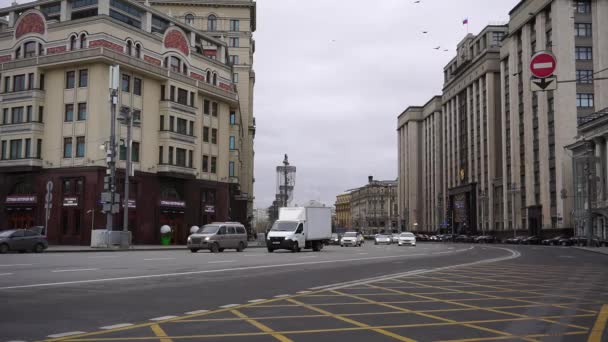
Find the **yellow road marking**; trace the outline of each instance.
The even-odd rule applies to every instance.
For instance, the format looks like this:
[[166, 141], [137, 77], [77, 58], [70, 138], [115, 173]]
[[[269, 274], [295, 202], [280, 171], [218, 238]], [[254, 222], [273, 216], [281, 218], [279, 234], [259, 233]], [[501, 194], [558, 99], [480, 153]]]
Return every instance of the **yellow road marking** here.
[[[152, 324], [150, 327], [151, 329], [157, 337], [168, 337], [168, 336], [165, 332], [160, 326], [159, 324]], [[173, 342], [172, 339], [168, 338], [160, 338], [159, 341], [162, 342]]]
[[415, 340], [405, 337], [383, 329], [379, 328], [374, 328], [367, 324], [348, 318], [327, 311], [316, 307], [311, 305], [300, 302], [293, 299], [287, 299], [291, 302], [300, 305], [309, 309], [339, 320], [352, 324], [359, 327], [369, 328], [373, 331], [379, 333], [383, 335], [388, 336], [400, 341], [409, 342], [415, 342]]
[[604, 332], [608, 319], [608, 304], [604, 304], [601, 309], [599, 313], [596, 321], [591, 331], [591, 333], [587, 341], [590, 342], [599, 342], [602, 340], [602, 336]]
[[[576, 331], [572, 332], [567, 332], [559, 334], [534, 334], [522, 336], [515, 336], [515, 338], [519, 338], [523, 339], [530, 338], [555, 337], [565, 336], [572, 335], [581, 335], [586, 333], [586, 331]], [[510, 339], [514, 337], [503, 336], [501, 337], [497, 337], [475, 338], [466, 339], [446, 340], [442, 340], [437, 342], [469, 342], [492, 341]]]
[[278, 340], [282, 342], [293, 342], [292, 340], [282, 335], [275, 332], [274, 330], [267, 326], [255, 320], [248, 317], [248, 316], [237, 310], [230, 310], [230, 312], [241, 318], [246, 320], [249, 323], [259, 329], [263, 332], [268, 333], [273, 337]]

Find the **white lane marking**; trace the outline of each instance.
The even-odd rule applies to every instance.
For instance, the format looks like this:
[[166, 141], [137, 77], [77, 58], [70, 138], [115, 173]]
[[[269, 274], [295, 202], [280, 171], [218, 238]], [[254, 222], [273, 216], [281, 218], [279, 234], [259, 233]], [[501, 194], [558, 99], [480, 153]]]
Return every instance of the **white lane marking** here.
[[366, 255], [370, 253], [368, 253], [356, 253], [359, 255]]
[[243, 257], [253, 257], [267, 255], [265, 254], [243, 254]]
[[225, 305], [219, 307], [221, 308], [229, 308], [238, 306], [241, 304], [229, 304]]
[[11, 275], [13, 275], [13, 273], [0, 273], [0, 276]]
[[134, 325], [130, 323], [123, 323], [121, 324], [117, 324], [108, 326], [100, 327], [101, 330], [107, 330], [119, 328], [128, 327]]
[[255, 303], [265, 301], [265, 299], [253, 299], [255, 300], [250, 300], [247, 302], [251, 303]]
[[275, 298], [281, 298], [288, 297], [291, 295], [285, 294], [281, 294], [283, 295], [277, 295], [273, 297]]
[[574, 258], [574, 256], [562, 255], [558, 256], [561, 258]]
[[534, 63], [533, 66], [534, 69], [545, 69], [554, 67], [552, 62], [546, 62], [544, 63]]
[[210, 310], [196, 310], [194, 311], [187, 312], [184, 314], [191, 315], [198, 314], [207, 312]]
[[32, 266], [32, 264], [6, 264], [4, 265], [0, 265], [0, 267], [6, 267], [23, 266]]
[[160, 321], [170, 319], [178, 317], [173, 315], [167, 315], [169, 316], [163, 316], [149, 319], [151, 320], [149, 321]]
[[55, 273], [66, 272], [70, 272], [87, 271], [94, 271], [99, 269], [97, 268], [88, 268], [86, 269], [68, 269], [52, 270], [51, 272]]
[[17, 340], [13, 340], [9, 341], [6, 342], [25, 342], [27, 341]]
[[299, 259], [314, 258], [318, 257], [316, 256], [301, 256], [303, 257], [299, 257]]
[[49, 335], [46, 337], [55, 338], [65, 337], [73, 335], [82, 334], [86, 332], [78, 331], [73, 331], [71, 332], [62, 333], [58, 334]]
[[[366, 257], [335, 260], [306, 261], [293, 263], [248, 266], [210, 270], [206, 270], [182, 272], [157, 274], [135, 276], [82, 280], [58, 282], [8, 286], [0, 287], [0, 290], [43, 287], [64, 285], [81, 284], [105, 282], [142, 279], [160, 278], [169, 277], [215, 273], [234, 271], [241, 271], [256, 270], [283, 267], [287, 267], [324, 264], [333, 263], [348, 263], [371, 260], [379, 260], [401, 258], [417, 255], [427, 255], [425, 254], [413, 254], [411, 255], [403, 254], [397, 255]], [[467, 249], [451, 251], [450, 253], [455, 253], [467, 251]], [[472, 249], [473, 247], [468, 248]]]
[[170, 257], [166, 258], [147, 258], [142, 260], [147, 261], [165, 260], [172, 260], [176, 258]]
[[303, 291], [299, 291], [296, 293], [301, 294], [311, 293], [312, 291], [305, 290]]
[[95, 259], [110, 258], [115, 258], [119, 257], [115, 255], [113, 256], [93, 256], [87, 257], [90, 259]]
[[209, 264], [222, 263], [227, 263], [234, 262], [237, 260], [223, 260], [219, 261], [212, 261], [208, 262]]

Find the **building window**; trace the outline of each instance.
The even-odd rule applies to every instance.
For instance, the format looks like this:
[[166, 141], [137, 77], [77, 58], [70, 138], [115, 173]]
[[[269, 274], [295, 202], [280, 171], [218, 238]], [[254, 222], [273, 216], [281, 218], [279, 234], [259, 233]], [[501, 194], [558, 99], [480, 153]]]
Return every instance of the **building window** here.
[[178, 97], [177, 102], [184, 105], [186, 105], [188, 104], [187, 100], [188, 102], [187, 96], [188, 98], [188, 93], [186, 90], [179, 88], [178, 89]]
[[86, 70], [79, 70], [79, 87], [87, 87], [88, 85], [88, 70], [84, 69]]
[[163, 146], [159, 146], [159, 152], [158, 159], [158, 163], [162, 165], [163, 163]]
[[591, 1], [589, 0], [577, 0], [579, 1], [575, 1], [575, 8], [577, 13], [582, 14], [587, 14], [591, 13]]
[[177, 118], [177, 133], [187, 135], [187, 120], [181, 118]]
[[140, 44], [136, 44], [135, 47], [135, 54], [136, 58], [141, 58], [141, 46]]
[[76, 157], [79, 158], [80, 158], [84, 157], [85, 153], [85, 138], [84, 136], [80, 136], [76, 138], [77, 145], [76, 148]]
[[74, 105], [72, 104], [66, 104], [65, 106], [65, 110], [64, 121], [67, 122], [71, 122], [73, 121], [73, 117]]
[[66, 84], [65, 88], [68, 89], [73, 89], [75, 85], [75, 72], [73, 71], [69, 71], [67, 72], [66, 73]]
[[203, 127], [203, 142], [204, 142], [208, 143], [209, 141], [209, 127]]
[[31, 140], [32, 139], [29, 138], [25, 139], [25, 158], [31, 158]]
[[172, 72], [180, 73], [180, 66], [181, 62], [179, 58], [172, 56], [170, 58], [170, 68]]
[[10, 77], [8, 76], [7, 75], [4, 79], [4, 92], [6, 93], [10, 92]]
[[215, 73], [213, 73], [213, 79], [212, 84], [215, 86], [217, 86], [217, 74]]
[[216, 31], [217, 29], [217, 18], [214, 14], [208, 16], [207, 29], [209, 31]]
[[211, 143], [213, 144], [217, 144], [217, 129], [213, 128], [212, 127], [211, 134]]
[[204, 100], [203, 113], [204, 114], [209, 115], [210, 111], [210, 101], [206, 99]]
[[185, 16], [185, 20], [186, 24], [191, 25], [195, 24], [194, 23], [194, 16], [192, 14], [188, 14]]
[[85, 34], [81, 34], [80, 39], [80, 48], [83, 49], [86, 47], [86, 36]]
[[122, 77], [122, 81], [121, 90], [124, 92], [130, 92], [130, 76], [125, 74], [123, 74]]
[[207, 83], [210, 83], [211, 81], [211, 72], [209, 71], [206, 72], [206, 77], [205, 79]]
[[131, 56], [132, 54], [132, 43], [131, 41], [127, 41], [126, 50], [127, 55]]
[[231, 150], [235, 150], [235, 138], [234, 136], [230, 136], [229, 139], [229, 149]]
[[36, 56], [36, 46], [37, 46], [36, 42], [32, 41], [25, 43], [24, 46], [23, 50], [24, 52], [24, 58], [28, 58]]
[[181, 148], [176, 148], [176, 165], [179, 166], [186, 167], [186, 150]]
[[33, 107], [30, 105], [29, 104], [26, 108], [26, 122], [32, 122], [33, 120]]
[[215, 117], [219, 116], [218, 115], [218, 103], [216, 102], [212, 102], [211, 115]]
[[173, 154], [174, 148], [170, 146], [169, 149], [168, 164], [173, 165]]
[[238, 48], [239, 46], [239, 38], [237, 37], [230, 37], [229, 40], [229, 47]]
[[230, 114], [229, 118], [230, 124], [231, 125], [236, 125], [236, 115], [235, 111], [231, 111]]
[[189, 130], [188, 135], [193, 136], [194, 136], [194, 121], [189, 121]]
[[34, 87], [34, 73], [29, 73], [28, 76], [28, 82], [27, 86], [28, 90], [32, 90]]
[[0, 159], [2, 160], [6, 160], [7, 158], [6, 149], [7, 145], [7, 141], [6, 140], [2, 140], [1, 145], [1, 154]]
[[213, 156], [211, 159], [210, 172], [215, 174], [217, 171], [217, 157]]
[[166, 99], [166, 87], [165, 85], [161, 85], [160, 89], [161, 93], [160, 95], [161, 99], [161, 101], [165, 101]]
[[[123, 22], [127, 24], [135, 27], [139, 29], [141, 29], [141, 21], [137, 20], [130, 16], [125, 15], [121, 13], [111, 9], [110, 12], [110, 17]], [[142, 15], [140, 14], [136, 16], [139, 18]], [[116, 1], [112, 1], [113, 4]], [[123, 8], [118, 8], [121, 9]]]
[[22, 153], [22, 142], [21, 138], [16, 140], [10, 140], [10, 153], [9, 158], [12, 159], [21, 159]]
[[229, 63], [233, 65], [238, 65], [239, 63], [239, 56], [237, 55], [229, 55]]
[[141, 96], [142, 80], [138, 78], [135, 77], [134, 80], [134, 92], [133, 90], [134, 95], [136, 95]]
[[173, 132], [175, 127], [175, 118], [174, 116], [170, 116], [169, 119], [169, 130]]
[[23, 74], [21, 75], [15, 75], [13, 78], [13, 91], [16, 92], [25, 90], [25, 75]]
[[496, 47], [501, 46], [501, 43], [505, 35], [505, 33], [503, 32], [492, 32], [491, 39], [492, 39], [490, 45], [492, 47]]
[[233, 161], [230, 161], [229, 164], [229, 177], [235, 177], [235, 165]]
[[195, 93], [194, 92], [190, 92], [189, 104], [191, 107], [195, 107], [194, 106]]
[[231, 31], [235, 32], [241, 30], [239, 29], [240, 23], [240, 21], [235, 19], [231, 19], [230, 22], [230, 31]]
[[592, 30], [591, 23], [575, 23], [575, 36], [578, 37], [590, 37], [592, 34]]
[[190, 150], [188, 152], [188, 166], [189, 168], [193, 168], [193, 152], [194, 151]]
[[576, 100], [577, 108], [590, 108], [594, 106], [594, 95], [591, 93], [577, 93], [576, 96]]
[[584, 47], [579, 46], [575, 47], [575, 54], [576, 60], [591, 60], [592, 58], [592, 47]]
[[576, 82], [579, 84], [589, 84], [593, 83], [593, 70], [576, 70]]
[[86, 120], [87, 116], [87, 104], [85, 103], [78, 103], [78, 109], [77, 120], [82, 121], [82, 120]]
[[5, 124], [3, 125], [9, 124], [9, 109], [7, 108], [5, 108], [3, 109], [2, 124]]
[[138, 142], [132, 142], [131, 148], [132, 150], [131, 160], [134, 162], [139, 162], [139, 155], [140, 143]]
[[203, 156], [202, 159], [202, 172], [209, 172], [209, 157], [207, 156]]
[[175, 86], [170, 86], [170, 101], [175, 101]]
[[42, 139], [37, 139], [37, 145], [36, 154], [36, 158], [41, 159], [42, 145]]
[[68, 138], [64, 138], [63, 149], [63, 158], [71, 158], [72, 156], [72, 138], [70, 137]]
[[44, 109], [44, 107], [43, 106], [39, 106], [38, 121], [38, 122], [43, 123]]
[[13, 124], [22, 123], [23, 121], [23, 107], [14, 107], [12, 108], [11, 117], [11, 123]]
[[237, 73], [233, 73], [233, 83], [238, 83], [239, 81], [239, 74]]
[[75, 50], [76, 48], [77, 37], [74, 35], [70, 37], [70, 50]]

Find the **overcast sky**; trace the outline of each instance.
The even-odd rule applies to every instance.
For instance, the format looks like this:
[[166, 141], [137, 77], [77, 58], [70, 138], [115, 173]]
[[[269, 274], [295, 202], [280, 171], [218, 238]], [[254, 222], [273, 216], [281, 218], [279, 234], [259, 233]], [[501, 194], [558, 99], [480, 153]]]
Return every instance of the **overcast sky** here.
[[510, 11], [519, 0], [422, 0], [417, 4], [412, 0], [257, 0], [257, 30], [254, 35], [256, 42], [254, 65], [256, 76], [254, 113], [257, 126], [255, 142], [255, 206], [261, 208], [270, 206], [276, 192], [275, 167], [281, 163], [284, 153], [288, 153], [290, 162], [297, 167], [294, 205], [315, 199], [332, 206], [338, 193], [366, 184], [369, 174], [376, 179], [397, 179], [397, 116], [409, 105], [422, 105], [434, 95], [441, 94], [444, 67], [455, 55], [456, 44], [467, 34], [467, 27], [461, 24], [464, 18], [469, 18], [469, 32], [476, 34], [489, 23], [506, 22]]

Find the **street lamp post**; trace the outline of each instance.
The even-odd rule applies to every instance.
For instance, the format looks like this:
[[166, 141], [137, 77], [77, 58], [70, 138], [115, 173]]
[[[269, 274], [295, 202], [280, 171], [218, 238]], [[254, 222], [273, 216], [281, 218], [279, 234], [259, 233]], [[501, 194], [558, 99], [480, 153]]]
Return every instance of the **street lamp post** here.
[[123, 106], [120, 111], [121, 118], [120, 119], [122, 123], [126, 124], [127, 128], [127, 139], [125, 143], [126, 150], [125, 181], [123, 210], [123, 229], [121, 241], [121, 248], [127, 248], [130, 244], [130, 237], [128, 225], [129, 213], [129, 179], [132, 173], [132, 129], [134, 125], [139, 125], [139, 121], [140, 119], [139, 114], [134, 111], [129, 107]]

